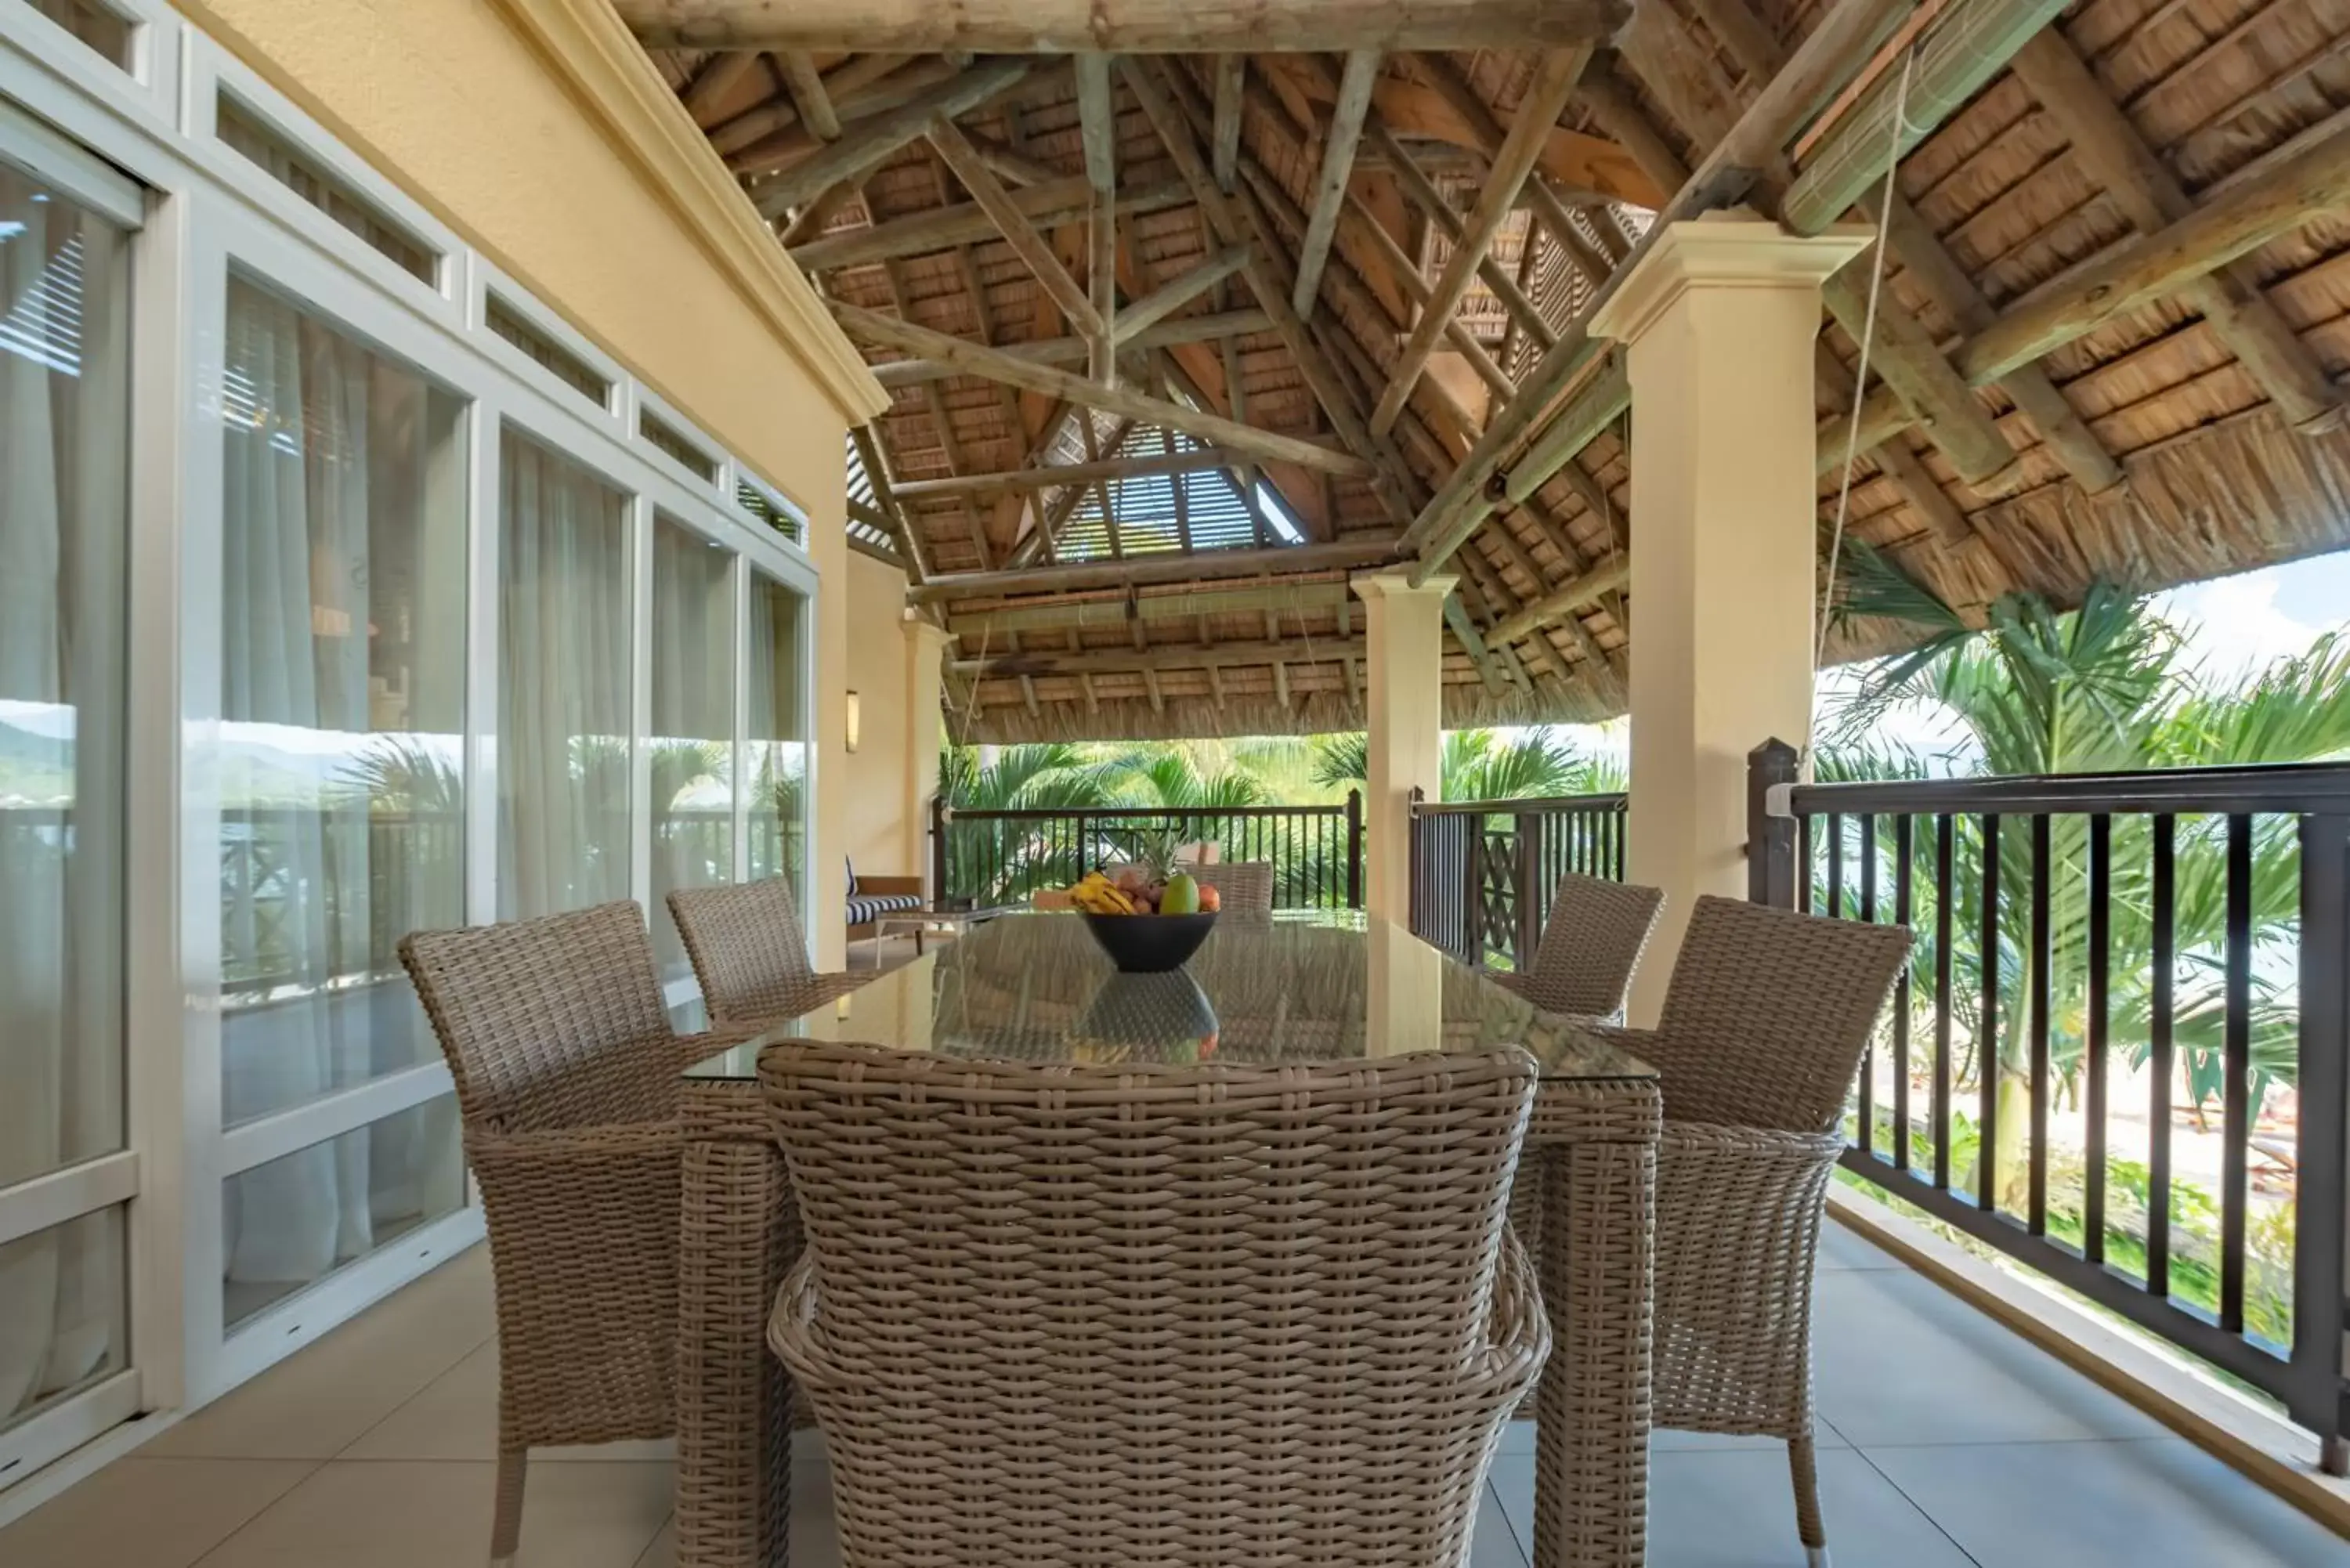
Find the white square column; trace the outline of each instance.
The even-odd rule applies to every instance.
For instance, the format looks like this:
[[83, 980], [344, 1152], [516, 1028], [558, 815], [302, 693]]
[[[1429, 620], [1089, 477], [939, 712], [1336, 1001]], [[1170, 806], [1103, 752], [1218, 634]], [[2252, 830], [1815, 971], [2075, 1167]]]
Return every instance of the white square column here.
[[1417, 785], [1431, 802], [1441, 797], [1441, 607], [1458, 578], [1449, 575], [1432, 576], [1417, 588], [1399, 571], [1357, 576], [1351, 587], [1366, 604], [1367, 743], [1367, 786], [1365, 803], [1365, 905], [1369, 913], [1405, 925], [1409, 918], [1409, 794]]
[[911, 872], [923, 877], [930, 897], [936, 899], [944, 890], [927, 886], [933, 857], [930, 836], [932, 801], [939, 788], [941, 752], [943, 738], [941, 701], [945, 652], [953, 639], [951, 632], [909, 610], [905, 615], [906, 664], [901, 721], [904, 725], [903, 836], [912, 859]]
[[1809, 742], [1817, 623], [1818, 531], [1815, 470], [1814, 341], [1821, 328], [1820, 284], [1868, 244], [1868, 230], [1852, 226], [1802, 239], [1748, 214], [1725, 213], [1672, 225], [1595, 318], [1592, 334], [1626, 342], [1632, 394], [1631, 489], [1637, 516], [1631, 586], [1639, 620], [1630, 663], [1630, 800], [1626, 876], [1666, 892], [1660, 931], [1636, 979], [1628, 1010], [1635, 1023], [1653, 1023], [1695, 898], [1745, 894], [1745, 759], [1750, 749], [1774, 734], [1800, 746]]

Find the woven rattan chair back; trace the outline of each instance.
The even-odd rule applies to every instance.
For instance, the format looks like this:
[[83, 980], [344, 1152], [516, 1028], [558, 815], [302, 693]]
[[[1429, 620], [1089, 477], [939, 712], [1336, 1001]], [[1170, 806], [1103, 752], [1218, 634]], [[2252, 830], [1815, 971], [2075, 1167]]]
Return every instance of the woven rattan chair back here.
[[505, 1134], [666, 1117], [675, 1103], [675, 1062], [641, 1047], [647, 1040], [668, 1040], [671, 1034], [639, 908], [632, 901], [617, 901], [573, 912], [463, 929], [410, 933], [399, 950], [450, 1064], [465, 1122]]
[[1534, 1089], [1534, 1064], [1519, 1051], [1325, 1065], [1038, 1066], [792, 1041], [769, 1047], [760, 1064], [770, 1121], [786, 1154], [808, 1244], [781, 1298], [769, 1337], [813, 1403], [826, 1436], [846, 1561], [855, 1568], [1016, 1568], [1063, 1562], [1458, 1565], [1503, 1422], [1540, 1368], [1548, 1334], [1522, 1253], [1504, 1239], [1504, 1205]]
[[1912, 942], [1908, 928], [1828, 919], [1710, 896], [1698, 900], [1670, 980], [1657, 1033], [1670, 1048], [1661, 1063], [1667, 1117], [1808, 1133], [1825, 1132], [1835, 1125], [1884, 1002]]
[[796, 1016], [817, 1003], [812, 997], [815, 977], [787, 878], [777, 877], [735, 885], [673, 890], [667, 901], [702, 993], [706, 1011], [713, 1026], [754, 1023], [778, 1017]]
[[1201, 888], [1216, 888], [1223, 912], [1247, 916], [1269, 916], [1274, 906], [1274, 869], [1271, 862], [1235, 862], [1194, 866], [1188, 868]]
[[1665, 898], [1661, 889], [1569, 873], [1555, 886], [1538, 949], [1521, 992], [1538, 1006], [1554, 1012], [1605, 1018], [1620, 1014], [1633, 974], [1655, 928]]

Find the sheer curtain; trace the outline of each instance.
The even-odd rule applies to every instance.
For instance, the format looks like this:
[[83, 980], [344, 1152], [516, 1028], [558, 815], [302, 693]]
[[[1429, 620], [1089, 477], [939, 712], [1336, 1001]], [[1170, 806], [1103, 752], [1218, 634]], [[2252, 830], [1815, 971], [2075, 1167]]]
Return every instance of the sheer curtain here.
[[798, 594], [775, 579], [755, 572], [752, 579], [748, 699], [753, 792], [750, 806], [750, 874], [754, 878], [780, 875], [790, 878], [796, 898], [805, 901], [806, 723], [801, 709], [801, 623], [804, 601]]
[[[449, 486], [454, 429], [424, 380], [252, 284], [232, 279], [227, 302], [224, 377], [222, 736], [223, 1108], [226, 1125], [291, 1107], [431, 1058], [430, 1034], [397, 971], [393, 945], [409, 924], [455, 920], [463, 879], [455, 747], [463, 620], [462, 504]], [[228, 1179], [224, 1194], [230, 1322], [363, 1255], [425, 1214], [453, 1208], [454, 1145], [407, 1136], [404, 1125], [340, 1136]], [[440, 815], [415, 809], [419, 774], [434, 775]]]
[[665, 976], [683, 975], [689, 968], [665, 902], [670, 890], [733, 880], [733, 744], [735, 669], [733, 554], [681, 525], [662, 517], [656, 522], [652, 585], [651, 924], [657, 956]]
[[499, 909], [501, 919], [523, 919], [629, 897], [630, 646], [626, 498], [577, 465], [507, 431], [501, 439], [501, 678]]
[[[122, 741], [129, 317], [124, 234], [0, 163], [0, 1187], [122, 1148]], [[122, 1362], [122, 1243], [118, 1217], [102, 1212], [0, 1246], [0, 1426]]]

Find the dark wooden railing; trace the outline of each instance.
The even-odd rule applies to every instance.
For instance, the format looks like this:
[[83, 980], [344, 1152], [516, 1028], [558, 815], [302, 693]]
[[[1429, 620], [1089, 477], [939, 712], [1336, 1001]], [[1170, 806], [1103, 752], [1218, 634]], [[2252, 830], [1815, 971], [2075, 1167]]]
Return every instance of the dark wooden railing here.
[[1274, 869], [1274, 908], [1361, 908], [1364, 829], [1360, 792], [1338, 805], [1224, 807], [1118, 807], [1008, 810], [963, 809], [933, 801], [931, 828], [931, 887], [940, 898], [979, 907], [1024, 902], [1036, 890], [1066, 887], [1093, 867], [1136, 859], [1139, 846], [1172, 832], [1181, 842], [1214, 842], [1223, 862], [1269, 862]]
[[[1774, 741], [1752, 754], [1750, 775], [1750, 898], [1783, 907], [1913, 927], [1918, 944], [1884, 1030], [1858, 1079], [1846, 1169], [2272, 1396], [2321, 1438], [2327, 1469], [2344, 1472], [2350, 1410], [2345, 1382], [2345, 1060], [2350, 1060], [2350, 765], [2230, 767], [2111, 774], [1803, 784], [1794, 750]], [[2145, 1158], [2115, 1148], [2117, 1077], [2143, 1065]], [[2218, 1191], [2191, 1181], [2177, 1158], [2178, 1122], [2206, 1137], [2217, 1110]], [[2052, 1117], [2078, 1108], [2083, 1127], [2078, 1154], [2052, 1136]], [[2290, 1136], [2256, 1126], [2270, 1103], [2296, 1112]]]
[[1427, 803], [1416, 789], [1410, 809], [1410, 918], [1413, 933], [1467, 962], [1482, 965], [1500, 960], [1513, 969], [1535, 950], [1556, 882], [1568, 871], [1619, 881], [1624, 876], [1626, 794], [1459, 803]]

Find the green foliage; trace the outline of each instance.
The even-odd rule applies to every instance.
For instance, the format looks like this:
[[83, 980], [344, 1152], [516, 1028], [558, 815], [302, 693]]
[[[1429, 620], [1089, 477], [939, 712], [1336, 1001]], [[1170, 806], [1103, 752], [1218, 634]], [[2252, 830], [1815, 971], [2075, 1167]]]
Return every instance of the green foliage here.
[[[1517, 799], [1620, 791], [1625, 785], [1622, 768], [1611, 760], [1582, 757], [1568, 742], [1538, 729], [1508, 739], [1492, 730], [1462, 730], [1445, 732], [1441, 760], [1441, 800], [1448, 802]], [[1367, 738], [1361, 732], [1314, 737], [1314, 778], [1319, 784], [1360, 786], [1367, 781]]]

